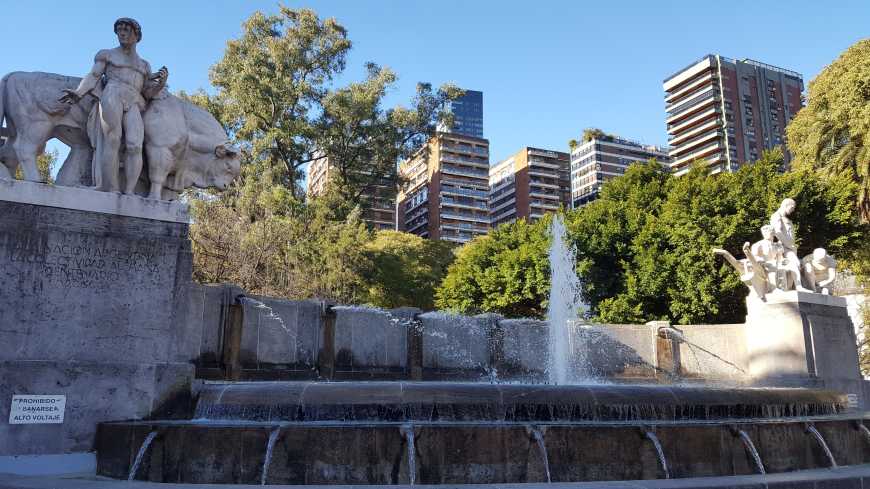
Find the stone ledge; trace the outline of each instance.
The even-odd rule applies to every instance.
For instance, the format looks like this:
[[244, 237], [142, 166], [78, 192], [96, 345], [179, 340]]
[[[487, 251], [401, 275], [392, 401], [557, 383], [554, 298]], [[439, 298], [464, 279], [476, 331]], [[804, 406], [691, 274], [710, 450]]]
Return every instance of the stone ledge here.
[[752, 295], [747, 296], [747, 302], [753, 302], [761, 304], [768, 304], [807, 303], [838, 307], [847, 307], [847, 300], [843, 297], [813, 293], [793, 291], [776, 291], [767, 295], [765, 303], [760, 301]]
[[189, 223], [188, 205], [179, 202], [156, 200], [146, 198], [92, 190], [84, 188], [57, 186], [25, 181], [0, 179], [0, 200], [49, 207], [61, 208], [170, 222]]

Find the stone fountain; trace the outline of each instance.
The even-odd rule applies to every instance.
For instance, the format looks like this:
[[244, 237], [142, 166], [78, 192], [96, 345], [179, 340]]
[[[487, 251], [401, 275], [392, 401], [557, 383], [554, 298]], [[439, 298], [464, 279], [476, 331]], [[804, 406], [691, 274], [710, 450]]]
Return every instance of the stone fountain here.
[[[373, 308], [253, 296], [235, 286], [193, 284], [186, 206], [159, 199], [189, 185], [223, 185], [238, 172], [237, 157], [205, 115], [162, 94], [168, 71], [160, 70], [142, 81], [145, 157], [153, 157], [162, 142], [148, 135], [149, 117], [173, 115], [150, 104], [167, 103], [190, 116], [163, 123], [208, 143], [191, 162], [167, 152], [167, 160], [147, 163], [161, 171], [132, 182], [135, 168], [120, 172], [118, 154], [88, 140], [87, 116], [98, 102], [111, 105], [119, 93], [90, 98], [93, 81], [45, 74], [14, 74], [3, 78], [2, 91], [16, 83], [16, 93], [41, 84], [42, 107], [60, 104], [47, 120], [75, 146], [56, 185], [8, 179], [19, 162], [30, 180], [37, 180], [29, 154], [12, 133], [0, 150], [0, 415], [0, 484], [4, 487], [115, 487], [130, 479], [158, 484], [479, 484], [629, 481], [636, 487], [746, 487], [800, 483], [852, 487], [870, 474], [870, 430], [865, 419], [870, 393], [859, 373], [855, 337], [844, 299], [828, 294], [836, 263], [821, 251], [799, 261], [788, 217], [795, 203], [783, 202], [762, 242], [744, 246], [744, 261], [720, 249], [750, 288], [747, 319], [742, 324], [673, 326], [665, 322], [627, 325], [587, 323], [577, 300], [580, 287], [558, 218], [551, 257], [555, 277], [550, 321]], [[31, 130], [32, 100], [6, 98], [5, 117], [20, 131]], [[115, 24], [122, 50], [141, 40], [141, 27], [129, 18]], [[102, 69], [110, 70], [114, 54], [104, 54]]]

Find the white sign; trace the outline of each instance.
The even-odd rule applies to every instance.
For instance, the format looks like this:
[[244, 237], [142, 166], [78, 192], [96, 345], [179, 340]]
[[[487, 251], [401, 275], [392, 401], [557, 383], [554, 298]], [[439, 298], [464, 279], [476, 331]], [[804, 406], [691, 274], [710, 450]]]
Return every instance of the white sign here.
[[858, 408], [859, 406], [859, 402], [858, 395], [853, 393], [848, 393], [847, 396], [847, 407], [850, 408]]
[[65, 410], [66, 395], [13, 395], [10, 411], [9, 424], [56, 424], [63, 423]]

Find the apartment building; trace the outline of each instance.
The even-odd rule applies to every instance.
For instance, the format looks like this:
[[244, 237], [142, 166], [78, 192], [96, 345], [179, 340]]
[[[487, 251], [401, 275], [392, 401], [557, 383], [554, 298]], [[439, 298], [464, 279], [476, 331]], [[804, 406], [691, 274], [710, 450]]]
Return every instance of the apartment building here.
[[571, 150], [570, 158], [571, 172], [571, 197], [572, 207], [576, 208], [595, 200], [598, 196], [604, 182], [611, 179], [622, 175], [630, 164], [640, 161], [646, 161], [653, 158], [667, 167], [670, 163], [670, 158], [666, 149], [652, 145], [647, 145], [634, 141], [610, 135], [601, 135], [579, 144]]
[[399, 172], [404, 182], [398, 197], [398, 229], [424, 237], [463, 243], [488, 232], [490, 219], [488, 206], [489, 174], [489, 142], [485, 139], [460, 134], [439, 132], [411, 158], [400, 165]]
[[[396, 214], [395, 205], [396, 192], [395, 185], [388, 181], [383, 181], [361, 196], [361, 200], [365, 203], [366, 208], [363, 213], [363, 220], [375, 230], [391, 230], [396, 228], [395, 218]], [[330, 178], [335, 176], [334, 167], [330, 165], [328, 157], [322, 157], [312, 161], [306, 169], [307, 195], [311, 197], [322, 195], [326, 192]]]
[[[664, 80], [665, 99], [672, 171], [678, 175], [686, 172], [693, 161], [702, 161], [714, 172], [735, 171], [743, 163], [756, 160], [764, 150], [785, 144], [785, 127], [802, 107], [803, 82], [800, 73], [748, 59], [736, 60], [709, 54]], [[786, 163], [791, 159], [786, 150]]]
[[472, 90], [466, 90], [463, 95], [455, 100], [448, 102], [445, 110], [453, 114], [453, 126], [449, 130], [443, 126], [438, 127], [439, 131], [465, 135], [483, 139], [483, 92]]
[[568, 153], [530, 147], [526, 147], [489, 169], [489, 204], [492, 227], [522, 219], [533, 221], [540, 219], [546, 213], [570, 207], [570, 165]]

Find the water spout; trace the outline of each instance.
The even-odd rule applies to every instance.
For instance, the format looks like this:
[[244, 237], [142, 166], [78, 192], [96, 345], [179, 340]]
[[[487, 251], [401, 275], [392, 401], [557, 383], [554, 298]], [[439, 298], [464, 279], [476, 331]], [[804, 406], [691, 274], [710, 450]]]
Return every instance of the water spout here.
[[821, 446], [830, 462], [830, 468], [837, 468], [838, 466], [826, 442], [821, 434], [812, 423], [806, 425], [806, 431], [814, 436]]
[[266, 485], [267, 478], [269, 466], [271, 462], [274, 446], [280, 433], [281, 427], [279, 426], [272, 430], [268, 439], [265, 457], [264, 459], [261, 478], [261, 485]]
[[870, 441], [870, 429], [869, 429], [861, 422], [858, 423], [859, 430], [861, 430], [867, 440]]
[[551, 227], [552, 240], [549, 252], [549, 262], [551, 274], [551, 284], [547, 319], [549, 326], [549, 363], [547, 369], [551, 384], [566, 384], [569, 380], [569, 358], [576, 373], [581, 377], [589, 377], [585, 347], [571, 348], [576, 331], [573, 335], [568, 323], [575, 323], [586, 309], [580, 298], [582, 285], [575, 272], [576, 266], [574, 250], [566, 243], [566, 230], [561, 216], [557, 215], [553, 219]]
[[404, 425], [401, 430], [401, 432], [406, 438], [409, 477], [410, 485], [415, 485], [416, 481], [416, 455], [414, 435], [414, 430], [412, 425]]
[[766, 473], [760, 456], [750, 437], [744, 430], [741, 429], [737, 431], [738, 436], [742, 439], [744, 445], [751, 455], [754, 461], [757, 470], [759, 474], [765, 475]]
[[134, 462], [129, 472], [127, 481], [133, 481], [146, 452], [157, 434], [157, 431], [151, 431], [146, 437], [141, 446], [134, 460]]
[[663, 449], [659, 440], [654, 432], [650, 430], [645, 430], [645, 435], [652, 443], [657, 453], [660, 464], [663, 471], [666, 479], [670, 479], [670, 475], [667, 463]]
[[543, 433], [536, 427], [531, 428], [531, 432], [536, 442], [540, 452], [545, 469], [547, 481], [547, 483], [551, 483], [551, 477], [546, 447]]

